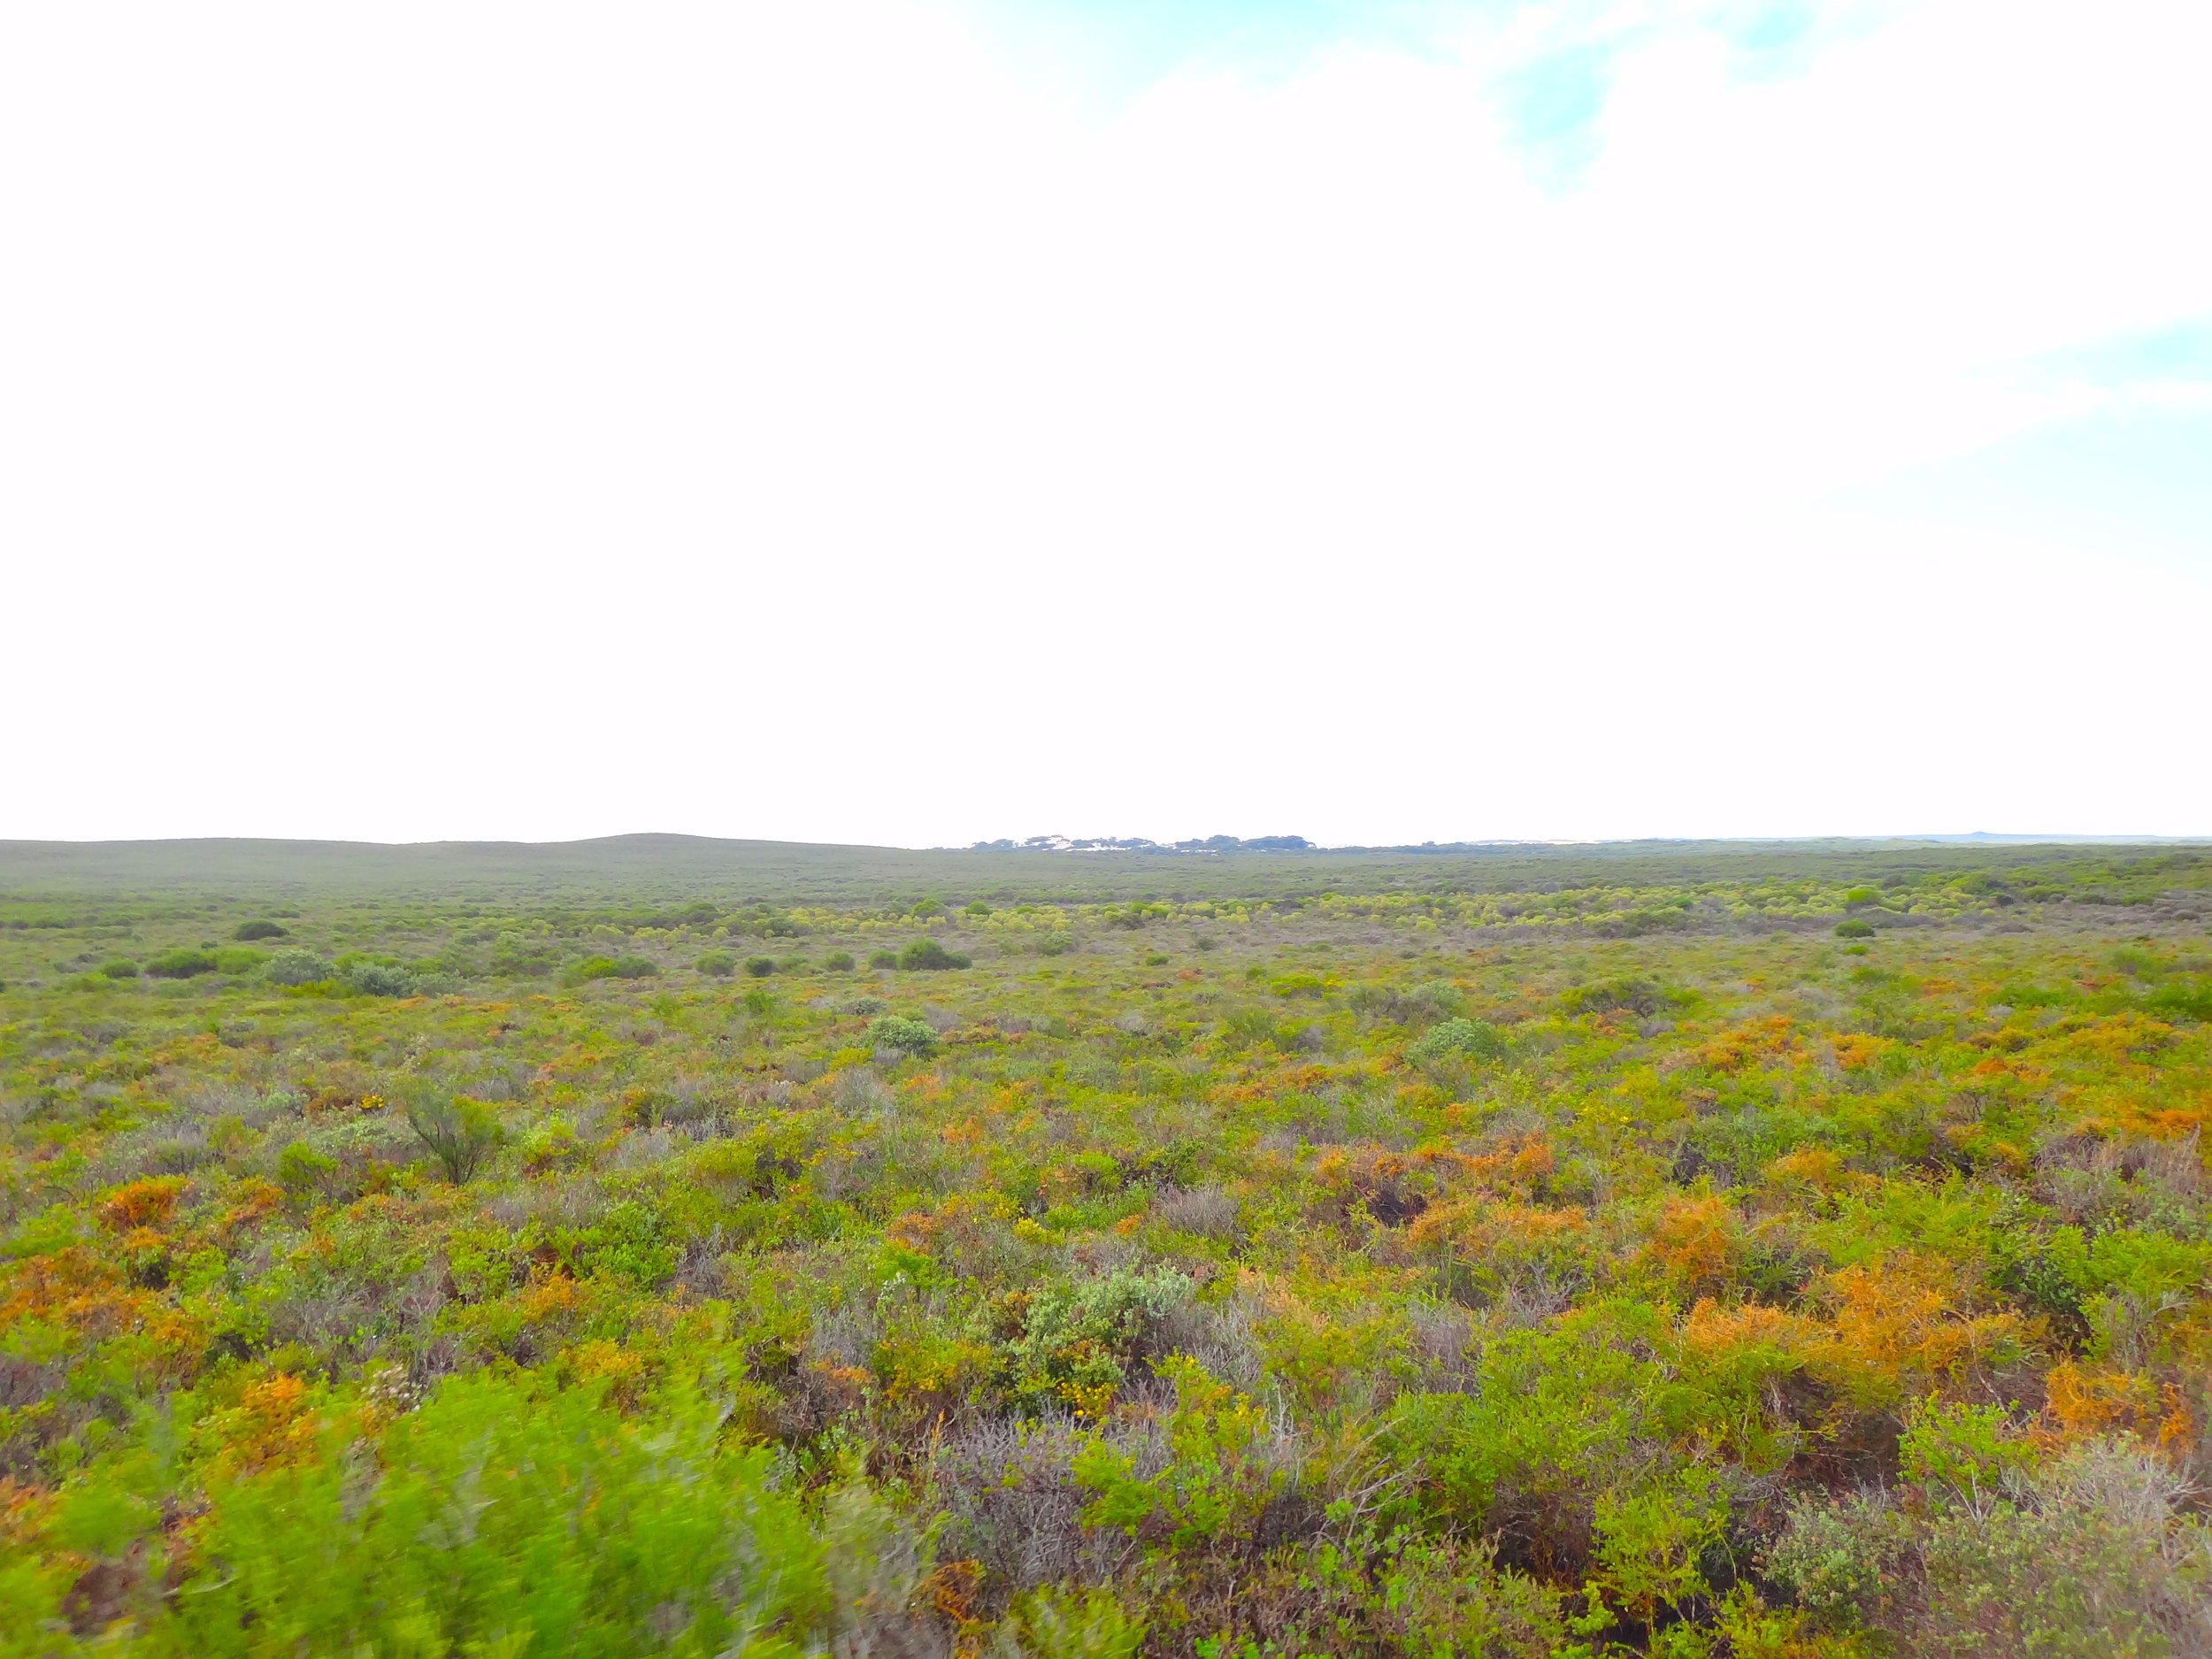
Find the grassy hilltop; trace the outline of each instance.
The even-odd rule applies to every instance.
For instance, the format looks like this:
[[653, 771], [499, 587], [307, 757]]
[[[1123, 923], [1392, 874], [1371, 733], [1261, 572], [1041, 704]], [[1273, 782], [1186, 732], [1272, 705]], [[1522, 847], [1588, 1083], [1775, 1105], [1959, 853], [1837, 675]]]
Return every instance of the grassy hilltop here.
[[1667, 844], [1436, 853], [941, 854], [652, 836], [547, 848], [221, 842], [0, 845], [0, 1653], [1010, 1655], [2185, 1654], [2210, 1653], [2212, 1224], [2202, 1134], [2212, 1110], [2212, 851], [2187, 847]]

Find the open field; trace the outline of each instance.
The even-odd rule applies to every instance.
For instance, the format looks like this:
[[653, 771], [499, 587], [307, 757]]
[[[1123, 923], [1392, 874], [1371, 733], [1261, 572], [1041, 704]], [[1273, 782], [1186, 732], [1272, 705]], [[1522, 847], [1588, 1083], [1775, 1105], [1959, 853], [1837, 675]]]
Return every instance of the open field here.
[[634, 838], [563, 849], [0, 848], [0, 1653], [1054, 1655], [2149, 1654], [2210, 1653], [2212, 1273], [2212, 856], [2194, 848], [1738, 846], [1198, 858], [899, 852]]
[[224, 840], [98, 842], [0, 841], [0, 898], [235, 896], [247, 904], [330, 896], [411, 898], [428, 904], [496, 902], [590, 906], [674, 898], [724, 903], [816, 902], [851, 906], [910, 903], [925, 897], [1089, 901], [1422, 891], [1514, 893], [1568, 887], [1635, 887], [1772, 879], [1851, 884], [1984, 870], [2050, 870], [2062, 884], [2094, 887], [2098, 871], [2147, 872], [2186, 866], [2212, 849], [2179, 846], [1981, 845], [1902, 841], [1624, 842], [1557, 845], [1504, 844], [1483, 853], [1330, 852], [1207, 856], [915, 850], [640, 834], [565, 843], [373, 843]]

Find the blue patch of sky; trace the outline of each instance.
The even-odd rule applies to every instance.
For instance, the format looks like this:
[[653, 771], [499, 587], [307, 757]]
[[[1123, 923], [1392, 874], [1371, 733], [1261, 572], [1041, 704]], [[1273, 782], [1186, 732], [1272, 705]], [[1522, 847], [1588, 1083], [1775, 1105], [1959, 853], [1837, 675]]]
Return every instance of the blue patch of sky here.
[[1569, 184], [1598, 154], [1598, 124], [1609, 88], [1616, 50], [1609, 46], [1593, 44], [1552, 53], [1500, 78], [1493, 88], [1500, 109], [1540, 178], [1555, 188]]
[[2169, 558], [2202, 575], [2212, 575], [2212, 407], [2133, 403], [2047, 423], [1970, 455], [1907, 471], [1852, 496], [1845, 504], [1922, 519], [1982, 524], [2126, 548]]
[[2115, 390], [2178, 385], [2212, 387], [2212, 313], [2039, 356], [2028, 365], [2027, 378], [2034, 383], [2090, 387]]
[[1322, 51], [1346, 44], [1380, 45], [1417, 53], [1430, 51], [1450, 18], [1473, 13], [1505, 14], [1522, 0], [968, 0], [969, 8], [994, 35], [1025, 49], [1071, 59], [1082, 78], [1115, 96], [1125, 96], [1177, 71], [1232, 69], [1260, 74], [1293, 71]]
[[2201, 573], [2212, 574], [2212, 313], [2040, 354], [2022, 365], [2016, 380], [2031, 391], [2090, 390], [2107, 395], [2101, 409], [2050, 421], [1976, 453], [1898, 476], [1875, 492], [1885, 503], [1939, 517], [1959, 517], [2093, 538], [2115, 538], [2178, 557]]
[[1805, 42], [1813, 31], [1817, 12], [1810, 0], [1774, 0], [1772, 4], [1743, 5], [1724, 12], [1717, 21], [1721, 31], [1740, 51], [1767, 54], [1789, 52]]
[[1570, 188], [1598, 152], [1601, 121], [1618, 59], [1671, 27], [1710, 28], [1731, 46], [1740, 75], [1766, 80], [1801, 71], [1824, 40], [1866, 26], [1901, 0], [1723, 0], [1656, 10], [1597, 0], [956, 0], [1015, 53], [1067, 78], [1086, 97], [1117, 105], [1175, 73], [1233, 73], [1262, 79], [1296, 72], [1331, 50], [1363, 45], [1433, 58], [1452, 53], [1454, 36], [1486, 25], [1532, 24], [1553, 42], [1548, 50], [1496, 77], [1488, 88], [1498, 112], [1539, 180], [1554, 189]]

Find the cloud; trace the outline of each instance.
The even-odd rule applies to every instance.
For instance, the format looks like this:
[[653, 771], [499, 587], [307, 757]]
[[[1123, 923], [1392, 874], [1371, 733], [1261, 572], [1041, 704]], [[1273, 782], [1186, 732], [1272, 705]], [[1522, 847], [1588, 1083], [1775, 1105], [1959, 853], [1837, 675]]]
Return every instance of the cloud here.
[[[2149, 551], [2112, 515], [2008, 511], [2019, 492], [1959, 469], [2073, 428], [2144, 379], [2127, 357], [2212, 306], [2212, 243], [2185, 213], [2212, 119], [2190, 81], [2208, 26], [2185, 4], [1858, 8], [1472, 7], [1327, 23], [1240, 58], [1244, 13], [1142, 58], [1104, 97], [1078, 96], [983, 12], [879, 0], [799, 7], [390, 7], [343, 16], [257, 6], [12, 14], [0, 45], [0, 188], [28, 257], [0, 273], [5, 537], [36, 731], [1, 833], [558, 834], [651, 827], [922, 843], [1104, 826], [1160, 836], [1285, 827], [1325, 840], [1970, 826], [2187, 831], [2212, 825], [2212, 787], [2171, 774], [2157, 733], [2107, 729], [2098, 687], [2179, 702], [2208, 604], [2185, 496]], [[2112, 772], [2085, 796], [2074, 756]]]

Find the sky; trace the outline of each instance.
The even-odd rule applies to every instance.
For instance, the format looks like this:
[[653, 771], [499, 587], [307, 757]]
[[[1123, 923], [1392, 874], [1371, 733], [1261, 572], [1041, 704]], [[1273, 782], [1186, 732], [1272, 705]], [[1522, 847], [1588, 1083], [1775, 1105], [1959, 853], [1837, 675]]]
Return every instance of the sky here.
[[1320, 842], [1992, 832], [2212, 835], [2205, 667], [2212, 609], [2212, 100], [2201, 96], [2212, 13], [2200, 0], [817, 0], [790, 4], [30, 4], [0, 9], [0, 838], [561, 839], [641, 831], [926, 847], [1006, 836], [1302, 834]]

